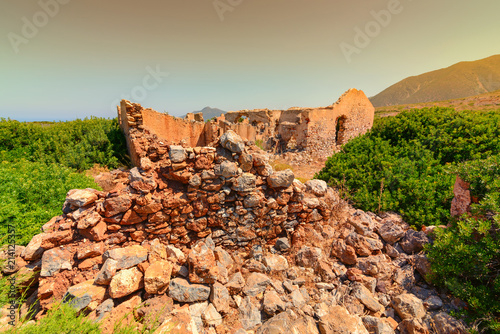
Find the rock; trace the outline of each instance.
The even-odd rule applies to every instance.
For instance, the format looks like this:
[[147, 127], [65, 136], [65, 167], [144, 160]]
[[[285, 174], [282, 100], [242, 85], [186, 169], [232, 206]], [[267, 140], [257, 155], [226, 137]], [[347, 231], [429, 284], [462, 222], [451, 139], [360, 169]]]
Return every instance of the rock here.
[[205, 310], [202, 315], [203, 322], [208, 326], [217, 326], [222, 324], [223, 320], [221, 315], [216, 309], [213, 304], [209, 304], [207, 308]]
[[355, 297], [370, 310], [374, 312], [381, 312], [385, 309], [384, 308], [373, 296], [371, 292], [361, 283], [357, 282], [353, 283], [353, 288], [352, 295]]
[[96, 308], [96, 317], [95, 321], [97, 322], [103, 319], [104, 317], [105, 316], [111, 312], [114, 307], [114, 304], [113, 299], [109, 298], [108, 298], [101, 304]]
[[467, 212], [471, 203], [471, 197], [469, 188], [470, 184], [464, 181], [457, 175], [455, 182], [453, 191], [454, 193], [454, 198], [452, 199], [450, 213], [452, 217], [460, 216]]
[[169, 313], [174, 309], [174, 303], [173, 299], [164, 294], [145, 300], [141, 306], [134, 311], [135, 316], [140, 322], [145, 324], [145, 327], [149, 329], [156, 324], [160, 324], [164, 322]]
[[186, 261], [186, 257], [184, 253], [179, 249], [172, 245], [167, 245], [165, 249], [166, 251], [167, 257], [175, 262], [179, 263], [183, 263]]
[[423, 304], [426, 309], [429, 310], [439, 310], [443, 305], [443, 301], [437, 296], [433, 296], [430, 296], [426, 299], [425, 299]]
[[229, 313], [232, 300], [226, 287], [218, 282], [213, 284], [210, 296], [210, 300], [218, 312], [224, 314]]
[[80, 246], [77, 252], [77, 259], [81, 260], [92, 257], [103, 255], [104, 251], [104, 243], [100, 242], [102, 243], [92, 243], [84, 244]]
[[317, 179], [313, 179], [308, 181], [304, 184], [307, 191], [308, 191], [312, 192], [315, 196], [322, 197], [326, 194], [328, 187], [326, 182], [322, 180]]
[[281, 238], [278, 238], [276, 242], [274, 247], [278, 250], [282, 252], [283, 252], [291, 248], [291, 245], [289, 239], [285, 237]]
[[117, 214], [126, 212], [132, 205], [132, 200], [129, 195], [124, 194], [116, 197], [109, 198], [104, 201], [104, 206], [105, 214], [104, 212], [105, 217], [111, 217], [117, 215]]
[[331, 255], [336, 257], [343, 263], [347, 265], [355, 265], [358, 261], [355, 250], [352, 246], [346, 245], [345, 241], [341, 239], [336, 239], [332, 244], [332, 251]]
[[100, 327], [103, 333], [111, 333], [115, 332], [115, 327], [119, 326], [122, 328], [126, 327], [131, 328], [136, 328], [140, 325], [135, 321], [134, 314], [134, 310], [140, 305], [141, 301], [141, 297], [137, 294], [128, 298], [117, 305], [102, 319], [100, 323]]
[[443, 312], [440, 312], [433, 316], [433, 320], [438, 334], [463, 334], [467, 333], [465, 326], [460, 322], [451, 316]]
[[232, 189], [238, 192], [245, 192], [254, 190], [256, 186], [256, 177], [254, 174], [248, 173], [243, 173], [242, 175], [235, 179], [234, 183], [233, 181]]
[[423, 323], [421, 319], [406, 319], [399, 323], [399, 324], [397, 328], [401, 334], [429, 334], [429, 328]]
[[28, 244], [22, 253], [21, 256], [24, 260], [29, 261], [34, 261], [40, 259], [45, 249], [41, 247], [42, 242], [46, 233], [41, 233], [43, 234], [38, 234], [33, 237]]
[[187, 157], [187, 154], [185, 149], [181, 146], [171, 145], [169, 149], [169, 156], [170, 160], [174, 163], [180, 163], [185, 161]]
[[405, 235], [405, 230], [399, 225], [391, 221], [386, 221], [378, 230], [378, 234], [387, 242], [392, 245], [400, 239]]
[[287, 170], [275, 172], [270, 175], [267, 179], [267, 181], [268, 185], [272, 188], [287, 188], [291, 186], [295, 177], [293, 172], [289, 169], [287, 169]]
[[71, 205], [78, 207], [82, 207], [86, 206], [95, 202], [98, 198], [94, 191], [87, 189], [73, 189], [68, 192], [66, 196], [66, 201]]
[[238, 167], [236, 163], [228, 161], [224, 161], [219, 165], [217, 165], [215, 171], [216, 175], [220, 175], [225, 178], [231, 178], [237, 176], [238, 172]]
[[290, 294], [290, 298], [292, 303], [295, 308], [300, 309], [306, 304], [306, 300], [305, 300], [303, 295], [299, 289], [296, 289]]
[[414, 295], [405, 293], [398, 296], [394, 297], [392, 301], [392, 305], [402, 320], [415, 318], [420, 319], [424, 317], [426, 313], [425, 309], [421, 300]]
[[[365, 237], [354, 232], [350, 234], [349, 234], [345, 240], [346, 244], [353, 247], [355, 251], [358, 256], [370, 256], [372, 253], [372, 248], [370, 244]], [[382, 244], [381, 247], [383, 246]]]
[[117, 269], [127, 269], [147, 260], [148, 256], [148, 250], [142, 246], [136, 245], [121, 248], [117, 248], [110, 250], [106, 251], [103, 256], [105, 260], [110, 259], [117, 261]]
[[118, 272], [112, 279], [109, 286], [109, 293], [112, 298], [120, 298], [128, 295], [144, 287], [143, 274], [140, 270], [135, 267], [128, 269], [124, 269]]
[[220, 144], [225, 148], [235, 153], [241, 153], [244, 151], [245, 147], [244, 143], [241, 137], [231, 130], [228, 130], [228, 131], [222, 134], [220, 138]]
[[394, 274], [393, 277], [394, 282], [395, 282], [407, 290], [410, 290], [416, 283], [416, 279], [414, 275], [414, 270], [412, 266], [410, 265], [406, 265], [401, 268], [398, 268]]
[[96, 212], [93, 211], [89, 212], [80, 218], [77, 223], [77, 228], [80, 229], [85, 229], [93, 227], [99, 223], [102, 219], [100, 215]]
[[247, 297], [241, 299], [239, 303], [237, 301], [239, 313], [239, 318], [244, 329], [249, 330], [262, 323], [262, 319], [261, 314], [258, 307], [252, 303], [251, 299], [247, 295]]
[[311, 334], [319, 334], [318, 328], [315, 321], [312, 317], [305, 315], [301, 316], [291, 310], [286, 310], [288, 311], [280, 313], [267, 321], [257, 330], [256, 334], [276, 334], [283, 333], [300, 334], [304, 333]]
[[236, 272], [229, 278], [229, 282], [225, 285], [228, 290], [233, 294], [237, 293], [242, 290], [245, 285], [245, 281], [241, 273], [240, 272]]
[[117, 264], [118, 266], [118, 261], [111, 259], [107, 259], [104, 263], [100, 271], [99, 272], [96, 276], [95, 280], [95, 284], [104, 285], [109, 285], [113, 277], [116, 273], [118, 269]]
[[172, 271], [172, 264], [168, 261], [162, 260], [154, 262], [146, 269], [144, 276], [144, 284], [146, 292], [150, 294], [161, 294], [165, 292], [169, 284]]
[[285, 304], [281, 299], [277, 292], [275, 290], [271, 289], [265, 292], [263, 302], [263, 308], [264, 312], [270, 316], [273, 316], [278, 313], [285, 311]]
[[409, 229], [406, 233], [403, 240], [400, 243], [401, 246], [406, 253], [409, 254], [417, 253], [423, 250], [424, 245], [430, 242], [430, 241], [426, 234], [422, 231], [418, 232], [411, 229]]
[[94, 285], [93, 280], [90, 280], [77, 284], [69, 288], [63, 297], [63, 301], [70, 304], [74, 309], [78, 311], [82, 310], [87, 307], [91, 310], [96, 309], [99, 304], [103, 301], [106, 293], [106, 288], [102, 287], [103, 286]]
[[288, 262], [286, 258], [284, 256], [275, 254], [269, 254], [263, 257], [263, 259], [264, 264], [265, 264], [270, 271], [280, 271], [287, 270], [289, 266], [288, 267]]
[[328, 307], [324, 304], [316, 306], [316, 317], [318, 320], [318, 326], [321, 334], [328, 334], [332, 333], [339, 334], [367, 334], [369, 333], [364, 326], [360, 317], [352, 315], [343, 307], [335, 305], [335, 306]]
[[187, 280], [180, 278], [175, 278], [170, 281], [168, 292], [168, 296], [179, 302], [190, 303], [200, 301], [204, 301], [208, 299], [210, 295], [210, 288], [204, 285], [198, 284], [190, 284]]
[[204, 325], [203, 318], [202, 320], [203, 313], [207, 308], [209, 304], [206, 300], [205, 302], [195, 303], [189, 305], [189, 309], [191, 316], [193, 320], [196, 325], [198, 332], [203, 332]]
[[174, 310], [169, 314], [166, 317], [164, 321], [156, 330], [153, 334], [172, 334], [176, 333], [189, 334], [198, 334], [199, 332], [193, 318], [191, 316], [188, 305]]
[[363, 316], [362, 319], [364, 325], [370, 334], [394, 334], [395, 332], [394, 330], [389, 323], [382, 318], [379, 318], [371, 316]]
[[221, 247], [216, 247], [214, 250], [214, 254], [217, 261], [218, 261], [222, 264], [229, 270], [233, 267], [234, 263], [234, 262], [230, 254]]
[[189, 278], [190, 282], [195, 283], [205, 283], [212, 284], [218, 279], [219, 275], [219, 270], [216, 264], [215, 256], [212, 250], [203, 242], [199, 242], [193, 246], [188, 256], [189, 274]]
[[315, 268], [319, 260], [322, 258], [323, 254], [321, 249], [317, 247], [312, 247], [304, 246], [297, 252], [296, 257], [297, 264], [304, 267], [309, 268]]
[[244, 291], [245, 295], [253, 297], [265, 291], [267, 287], [271, 282], [269, 278], [265, 275], [260, 273], [253, 273], [247, 278], [245, 287], [243, 289], [243, 293]]
[[71, 270], [72, 268], [71, 259], [72, 261], [72, 254], [65, 250], [58, 248], [54, 248], [44, 252], [42, 258], [42, 266], [40, 276], [43, 277], [48, 277], [52, 276], [56, 273], [61, 270]]

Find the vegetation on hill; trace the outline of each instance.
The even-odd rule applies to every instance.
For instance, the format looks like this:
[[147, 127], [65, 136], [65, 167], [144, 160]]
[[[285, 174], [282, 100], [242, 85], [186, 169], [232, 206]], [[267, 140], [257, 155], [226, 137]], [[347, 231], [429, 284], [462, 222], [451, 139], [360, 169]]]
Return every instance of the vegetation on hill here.
[[375, 107], [390, 106], [406, 104], [448, 100], [461, 98], [494, 91], [500, 89], [500, 55], [495, 55], [487, 58], [475, 61], [460, 62], [449, 67], [429, 72], [419, 75], [409, 77], [389, 87], [380, 93], [370, 99]]
[[[396, 117], [378, 118], [373, 129], [365, 135], [357, 138], [344, 145], [341, 152], [329, 158], [325, 168], [315, 176], [341, 189], [343, 196], [349, 199], [355, 206], [368, 211], [395, 211], [403, 215], [404, 219], [417, 228], [430, 225], [450, 224], [448, 229], [437, 229], [435, 242], [426, 248], [432, 264], [432, 281], [446, 287], [469, 305], [468, 317], [472, 320], [482, 319], [483, 325], [492, 331], [500, 331], [500, 245], [500, 112], [465, 111], [461, 112], [446, 108], [432, 108], [399, 113]], [[471, 192], [477, 199], [477, 203], [472, 205], [472, 214], [458, 219], [452, 219], [449, 214], [454, 181], [457, 174], [471, 185]]]

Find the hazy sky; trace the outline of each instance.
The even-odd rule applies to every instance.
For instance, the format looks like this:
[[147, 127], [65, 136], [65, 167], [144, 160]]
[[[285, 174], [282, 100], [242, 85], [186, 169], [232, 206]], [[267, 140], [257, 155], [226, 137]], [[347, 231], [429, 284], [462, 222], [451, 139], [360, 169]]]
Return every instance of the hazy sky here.
[[178, 116], [208, 106], [229, 110], [261, 108], [287, 108], [295, 106], [325, 106], [335, 102], [342, 93], [351, 87], [364, 90], [368, 96], [372, 96], [405, 77], [448, 66], [463, 60], [476, 60], [500, 53], [500, 0], [239, 0], [145, 0], [141, 1], [71, 0], [3, 0], [0, 5], [0, 101], [0, 117], [22, 120], [68, 120], [90, 116], [116, 117], [114, 105], [123, 97], [146, 106]]

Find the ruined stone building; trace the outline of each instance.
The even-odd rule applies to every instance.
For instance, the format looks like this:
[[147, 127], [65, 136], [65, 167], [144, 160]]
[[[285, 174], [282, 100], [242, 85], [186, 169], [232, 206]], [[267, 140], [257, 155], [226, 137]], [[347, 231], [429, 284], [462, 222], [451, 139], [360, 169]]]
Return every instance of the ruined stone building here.
[[285, 110], [274, 110], [264, 109], [231, 111], [216, 119], [205, 122], [201, 114], [189, 114], [184, 118], [178, 118], [133, 104], [126, 100], [122, 100], [118, 112], [121, 127], [126, 135], [133, 163], [137, 166], [137, 155], [131, 145], [129, 135], [130, 128], [146, 129], [169, 144], [182, 144], [186, 146], [208, 146], [214, 143], [222, 133], [232, 130], [245, 139], [257, 142], [261, 146], [268, 150], [281, 152], [288, 148], [326, 156], [331, 155], [336, 148], [349, 140], [366, 132], [372, 127], [374, 118], [374, 108], [362, 90], [350, 89], [339, 98], [337, 102], [327, 107], [311, 108], [292, 108]]

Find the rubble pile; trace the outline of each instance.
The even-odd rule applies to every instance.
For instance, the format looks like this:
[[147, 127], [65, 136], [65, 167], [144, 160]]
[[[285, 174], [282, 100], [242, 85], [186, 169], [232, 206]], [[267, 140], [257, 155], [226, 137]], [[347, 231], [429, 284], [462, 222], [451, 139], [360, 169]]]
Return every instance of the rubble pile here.
[[68, 192], [61, 216], [55, 217], [43, 226], [43, 233], [36, 235], [27, 246], [16, 248], [16, 268], [3, 268], [3, 274], [13, 276], [30, 297], [20, 311], [22, 317], [34, 303], [34, 317], [38, 319], [57, 301], [63, 300], [101, 324], [104, 332], [111, 333], [117, 321], [125, 321], [140, 329], [158, 327], [153, 333], [275, 333], [289, 331], [298, 333], [466, 333], [462, 323], [448, 315], [449, 311], [461, 307], [460, 303], [437, 291], [425, 281], [430, 265], [422, 251], [423, 246], [431, 240], [426, 233], [414, 231], [396, 214], [377, 215], [354, 209], [341, 199], [336, 191], [320, 180], [298, 181], [291, 170], [275, 172], [269, 164], [267, 154], [229, 130], [221, 135], [218, 147], [187, 147], [166, 144], [146, 130], [135, 128], [130, 130], [131, 143], [140, 157], [140, 167], [116, 173], [115, 187], [107, 193], [87, 188]]

